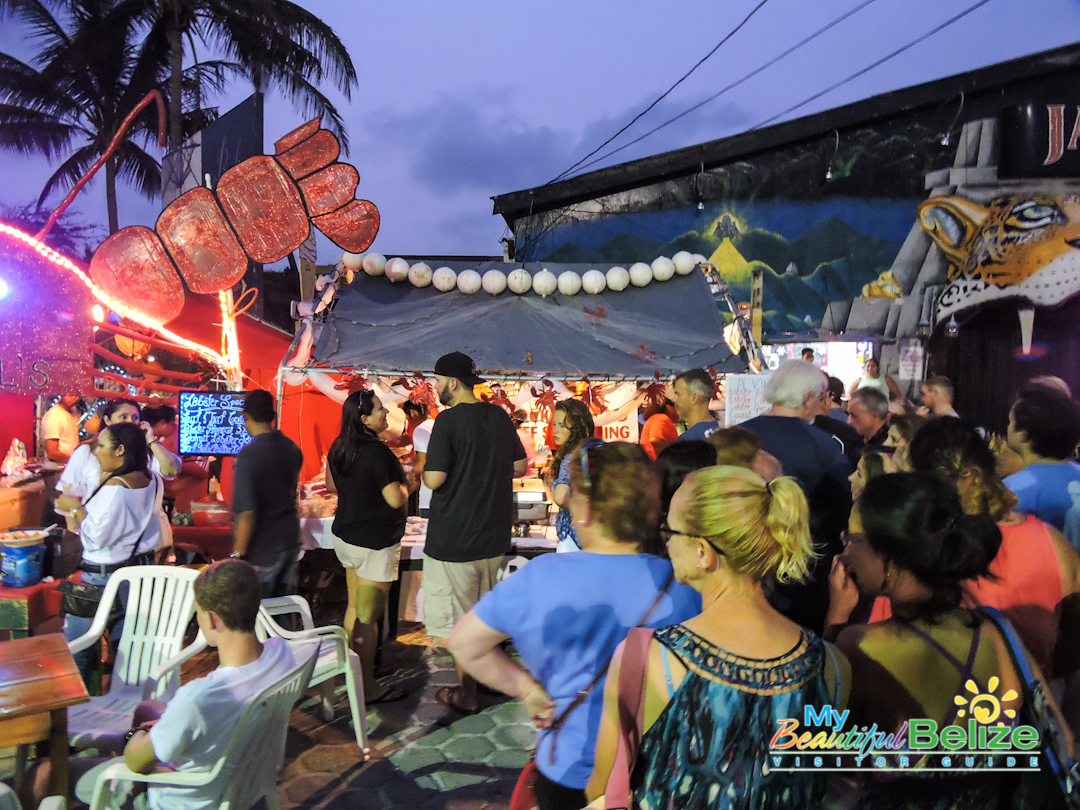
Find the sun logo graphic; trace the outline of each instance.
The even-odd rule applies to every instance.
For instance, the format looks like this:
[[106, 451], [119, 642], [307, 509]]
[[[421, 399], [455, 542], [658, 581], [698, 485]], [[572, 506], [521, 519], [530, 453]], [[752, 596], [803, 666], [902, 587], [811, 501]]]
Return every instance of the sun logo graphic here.
[[989, 679], [987, 693], [981, 693], [976, 683], [970, 679], [965, 683], [965, 690], [973, 696], [970, 700], [962, 694], [954, 698], [955, 705], [963, 707], [957, 713], [957, 718], [962, 718], [969, 713], [977, 721], [982, 724], [991, 724], [1003, 714], [1010, 719], [1016, 718], [1016, 712], [1012, 709], [1002, 709], [1002, 703], [1006, 703], [1017, 699], [1018, 695], [1015, 690], [1009, 689], [1000, 699], [993, 694], [1001, 683], [996, 676]]

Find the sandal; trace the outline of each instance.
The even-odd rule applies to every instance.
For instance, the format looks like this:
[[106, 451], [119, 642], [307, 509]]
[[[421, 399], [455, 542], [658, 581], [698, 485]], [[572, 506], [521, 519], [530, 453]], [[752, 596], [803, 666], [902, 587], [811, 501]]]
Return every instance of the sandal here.
[[482, 711], [478, 706], [470, 709], [463, 706], [458, 702], [458, 697], [459, 693], [457, 687], [443, 687], [437, 691], [435, 696], [437, 701], [441, 704], [462, 714], [469, 715], [474, 715]]
[[390, 688], [377, 698], [366, 701], [366, 706], [398, 702], [406, 698], [409, 694], [401, 688]]

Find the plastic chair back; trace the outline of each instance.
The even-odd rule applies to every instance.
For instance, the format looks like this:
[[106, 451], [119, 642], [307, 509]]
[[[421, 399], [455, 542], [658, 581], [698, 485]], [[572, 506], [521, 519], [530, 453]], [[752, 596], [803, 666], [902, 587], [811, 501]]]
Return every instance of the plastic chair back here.
[[252, 701], [242, 716], [218, 767], [233, 767], [220, 806], [227, 806], [235, 810], [247, 810], [270, 791], [276, 792], [278, 776], [283, 760], [290, 713], [293, 707], [307, 689], [319, 654], [319, 645], [316, 641], [296, 651], [300, 664], [276, 683], [268, 687]]
[[[170, 566], [148, 565], [125, 567], [111, 575], [97, 612], [91, 632], [103, 633], [122, 584], [127, 583], [128, 591], [122, 634], [117, 647], [110, 692], [143, 684], [155, 668], [176, 656], [182, 649], [185, 634], [195, 612], [193, 584], [199, 572], [193, 569]], [[167, 694], [175, 690], [175, 683]]]
[[192, 569], [152, 565], [121, 569], [112, 576], [121, 576], [130, 583], [123, 631], [117, 649], [112, 678], [114, 683], [142, 684], [157, 666], [178, 654], [183, 646], [184, 637], [195, 612], [193, 584], [199, 572]]

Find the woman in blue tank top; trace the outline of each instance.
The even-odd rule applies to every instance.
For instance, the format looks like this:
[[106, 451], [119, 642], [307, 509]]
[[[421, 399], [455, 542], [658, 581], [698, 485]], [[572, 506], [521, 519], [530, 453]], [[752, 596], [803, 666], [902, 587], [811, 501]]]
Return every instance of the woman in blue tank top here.
[[[747, 469], [726, 466], [702, 469], [689, 475], [672, 500], [666, 526], [662, 528], [677, 580], [702, 593], [703, 611], [698, 617], [657, 631], [649, 646], [645, 685], [643, 736], [630, 782], [633, 808], [704, 808], [798, 808], [818, 806], [825, 789], [824, 773], [790, 772], [772, 768], [768, 745], [784, 720], [804, 718], [804, 706], [821, 710], [827, 704], [842, 712], [850, 673], [844, 656], [816, 636], [787, 619], [770, 606], [761, 587], [766, 576], [785, 582], [805, 577], [813, 557], [806, 498], [793, 478], [781, 477], [769, 483]], [[617, 651], [607, 683], [594, 772], [586, 792], [592, 800], [605, 792], [615, 759], [618, 735], [618, 676], [623, 652]]]

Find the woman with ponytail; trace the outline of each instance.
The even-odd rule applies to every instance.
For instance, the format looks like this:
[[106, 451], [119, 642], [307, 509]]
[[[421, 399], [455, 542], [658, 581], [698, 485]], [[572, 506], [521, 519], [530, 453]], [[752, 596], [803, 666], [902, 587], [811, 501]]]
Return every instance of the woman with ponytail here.
[[[852, 511], [845, 539], [845, 553], [835, 561], [831, 583], [830, 631], [843, 624], [861, 595], [889, 597], [893, 618], [872, 624], [850, 626], [838, 633], [837, 642], [852, 664], [851, 725], [860, 727], [873, 725], [886, 734], [898, 733], [912, 719], [931, 719], [939, 725], [963, 724], [959, 698], [973, 699], [972, 685], [978, 693], [993, 693], [1003, 711], [1019, 712], [1023, 687], [1004, 640], [994, 624], [962, 606], [966, 584], [991, 576], [991, 565], [1001, 546], [1001, 531], [988, 514], [964, 514], [957, 491], [939, 476], [920, 472], [883, 475], [868, 482]], [[921, 808], [996, 807], [1002, 786], [994, 774], [965, 770], [958, 774], [908, 771], [906, 775], [866, 779], [858, 806], [870, 808]], [[911, 754], [913, 768], [918, 754]]]
[[[814, 559], [806, 499], [797, 481], [783, 476], [769, 483], [745, 468], [722, 466], [692, 472], [673, 497], [663, 533], [677, 581], [688, 584], [702, 594], [703, 612], [697, 617], [657, 631], [649, 644], [645, 683], [643, 734], [630, 785], [633, 807], [675, 807], [685, 810], [716, 807], [789, 808], [817, 806], [824, 793], [824, 774], [809, 772], [793, 773], [770, 769], [769, 744], [784, 719], [804, 717], [804, 708], [831, 705], [842, 712], [850, 682], [849, 668], [841, 653], [779, 613], [767, 602], [762, 584], [767, 577], [786, 583], [806, 578]], [[623, 651], [621, 647], [614, 657], [607, 683], [594, 772], [587, 791], [591, 800], [605, 793], [616, 756], [619, 726], [618, 687]]]

